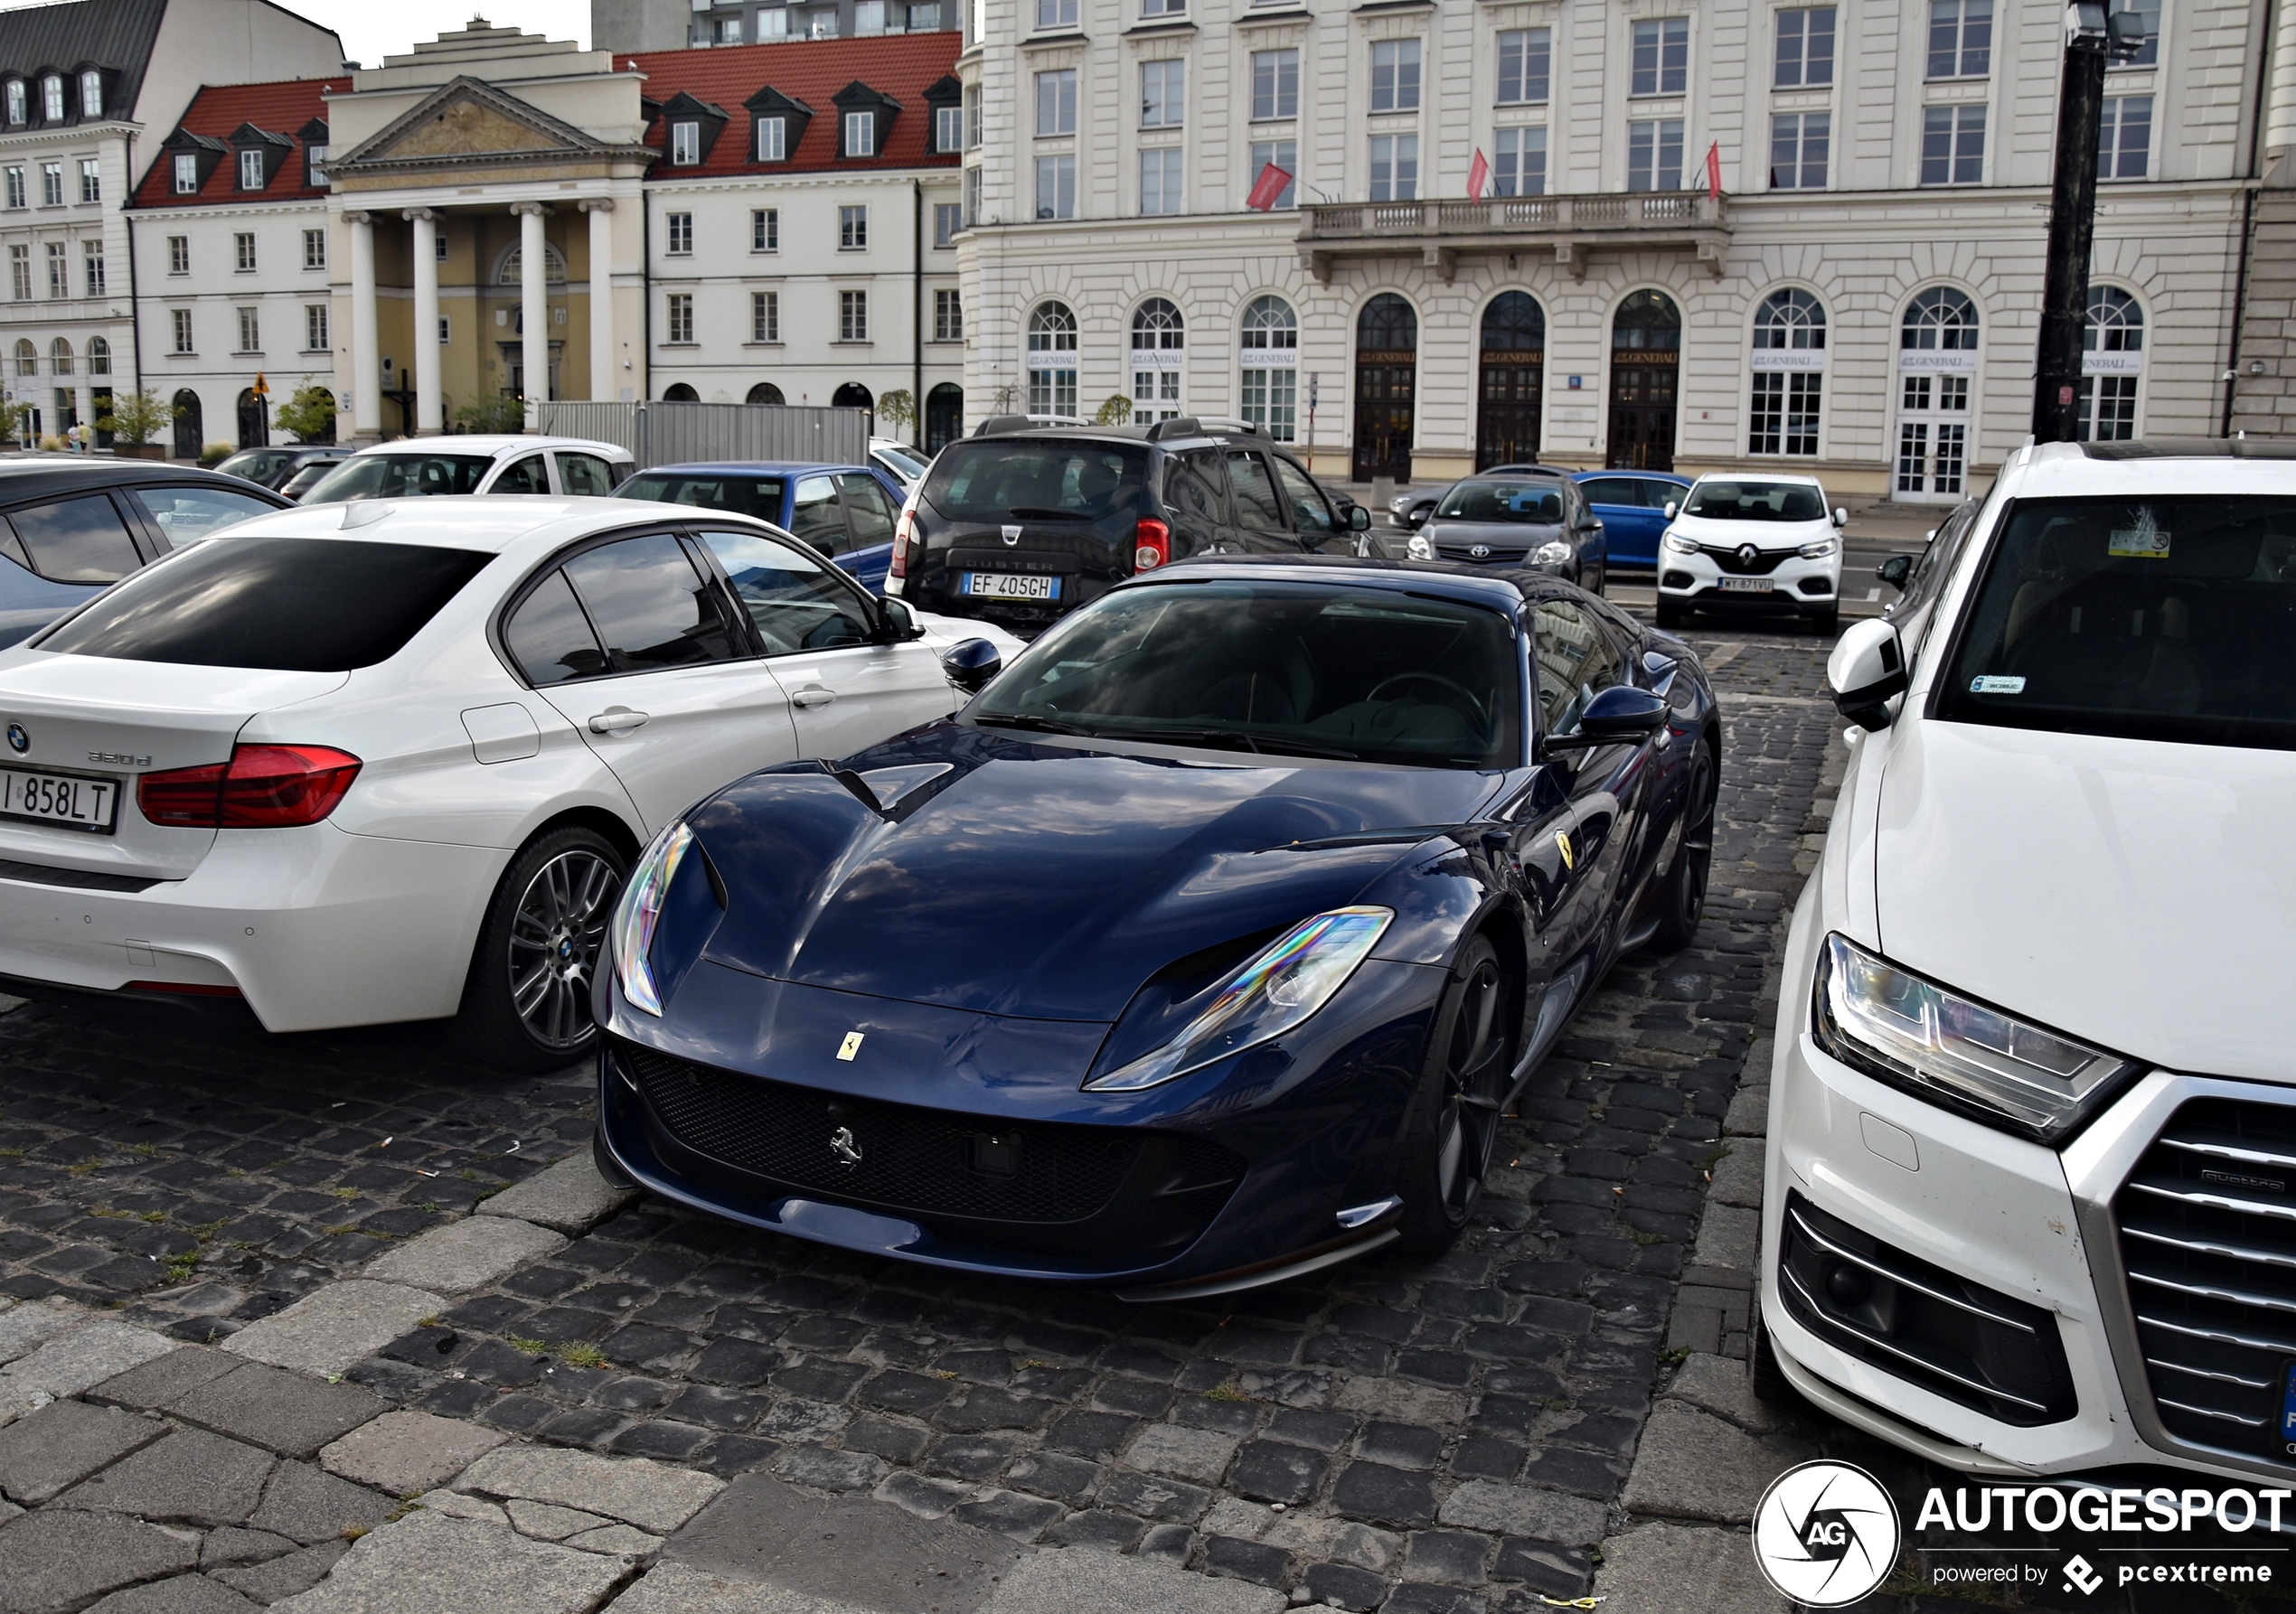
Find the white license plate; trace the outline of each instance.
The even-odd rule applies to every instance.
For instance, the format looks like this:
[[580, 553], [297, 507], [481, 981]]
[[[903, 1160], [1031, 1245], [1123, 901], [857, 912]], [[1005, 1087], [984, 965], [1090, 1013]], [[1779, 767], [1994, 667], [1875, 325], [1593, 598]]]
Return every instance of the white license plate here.
[[9, 768], [0, 770], [0, 817], [58, 824], [104, 834], [114, 833], [119, 785], [115, 782]]
[[1720, 578], [1718, 586], [1721, 591], [1734, 593], [1770, 593], [1773, 588], [1772, 578], [1764, 577], [1725, 577]]
[[1037, 574], [987, 573], [974, 572], [963, 574], [964, 594], [970, 596], [1040, 601], [1050, 601], [1059, 599], [1060, 580], [1058, 577]]

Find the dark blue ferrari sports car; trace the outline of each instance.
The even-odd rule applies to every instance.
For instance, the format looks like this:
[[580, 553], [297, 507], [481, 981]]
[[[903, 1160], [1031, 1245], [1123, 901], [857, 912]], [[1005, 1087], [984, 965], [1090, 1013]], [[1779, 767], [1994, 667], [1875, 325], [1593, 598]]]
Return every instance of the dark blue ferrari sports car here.
[[1479, 1200], [1508, 1103], [1613, 960], [1630, 948], [1684, 945], [1700, 919], [1711, 853], [1721, 731], [1710, 683], [1688, 648], [1555, 577], [1426, 564], [1308, 557], [1191, 561], [1124, 581], [998, 670], [977, 642], [949, 652], [953, 677], [982, 691], [957, 715], [835, 764], [800, 764], [752, 774], [699, 804], [653, 842], [626, 887], [596, 1005], [603, 1027], [598, 1159], [607, 1176], [738, 1221], [846, 1248], [980, 1272], [1093, 1283], [1143, 1300], [1211, 1294], [1282, 1281], [1390, 1243], [1434, 1253], [1455, 1239]]

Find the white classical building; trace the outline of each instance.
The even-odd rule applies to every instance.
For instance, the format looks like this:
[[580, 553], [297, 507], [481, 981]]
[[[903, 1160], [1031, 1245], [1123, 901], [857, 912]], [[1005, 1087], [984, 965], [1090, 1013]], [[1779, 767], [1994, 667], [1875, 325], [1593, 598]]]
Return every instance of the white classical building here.
[[[1095, 408], [1119, 394], [1143, 410], [1246, 416], [1312, 449], [1318, 470], [1351, 477], [1443, 475], [1531, 454], [1566, 465], [1799, 466], [1843, 491], [1951, 502], [2028, 434], [2061, 53], [2062, 6], [2032, 0], [1875, 0], [1861, 5], [1751, 4], [1751, 0], [968, 0], [964, 55], [967, 230], [957, 245], [970, 324], [965, 386], [976, 408]], [[2093, 279], [2087, 428], [2105, 436], [2217, 431], [2244, 275], [2244, 197], [2255, 182], [2265, 7], [2250, 0], [2113, 0], [2144, 14], [2152, 37], [2140, 59], [2111, 71]], [[1271, 164], [1294, 176], [1276, 210], [1251, 211], [1248, 193]]]

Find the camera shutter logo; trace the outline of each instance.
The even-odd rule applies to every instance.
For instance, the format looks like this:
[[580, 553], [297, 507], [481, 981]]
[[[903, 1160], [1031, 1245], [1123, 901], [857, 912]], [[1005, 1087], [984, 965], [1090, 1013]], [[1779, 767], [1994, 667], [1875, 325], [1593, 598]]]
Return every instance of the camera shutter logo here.
[[1896, 1562], [1902, 1542], [1901, 1520], [1890, 1494], [1871, 1474], [1854, 1465], [1817, 1459], [1791, 1468], [1771, 1483], [1755, 1511], [1752, 1543], [1758, 1567], [1775, 1590], [1793, 1602], [1829, 1609], [1854, 1603], [1877, 1589]]

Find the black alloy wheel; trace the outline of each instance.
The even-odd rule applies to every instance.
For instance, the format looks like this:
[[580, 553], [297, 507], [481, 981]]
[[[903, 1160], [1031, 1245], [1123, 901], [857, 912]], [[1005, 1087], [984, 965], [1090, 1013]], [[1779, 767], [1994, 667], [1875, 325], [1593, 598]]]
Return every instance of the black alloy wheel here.
[[1520, 998], [1489, 937], [1478, 934], [1463, 948], [1435, 1018], [1426, 1065], [1407, 1123], [1398, 1189], [1405, 1202], [1401, 1225], [1403, 1249], [1420, 1255], [1437, 1255], [1455, 1243], [1481, 1200], [1496, 1149], [1521, 1017]]
[[1661, 629], [1671, 630], [1680, 628], [1686, 624], [1688, 612], [1684, 606], [1669, 601], [1661, 595], [1655, 605], [1655, 624]]
[[486, 911], [464, 994], [461, 1019], [482, 1056], [496, 1065], [522, 1070], [557, 1069], [579, 1059], [594, 1043], [598, 1033], [590, 1010], [591, 990], [608, 925], [627, 870], [628, 857], [606, 838], [588, 829], [568, 827], [542, 836], [522, 849], [503, 877]]
[[1702, 741], [1694, 743], [1692, 760], [1681, 804], [1679, 834], [1670, 866], [1661, 881], [1657, 896], [1659, 924], [1650, 944], [1669, 952], [1689, 946], [1702, 917], [1712, 864], [1718, 790], [1716, 768], [1708, 747]]

